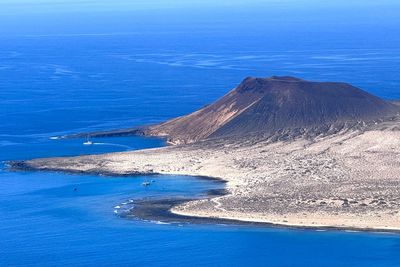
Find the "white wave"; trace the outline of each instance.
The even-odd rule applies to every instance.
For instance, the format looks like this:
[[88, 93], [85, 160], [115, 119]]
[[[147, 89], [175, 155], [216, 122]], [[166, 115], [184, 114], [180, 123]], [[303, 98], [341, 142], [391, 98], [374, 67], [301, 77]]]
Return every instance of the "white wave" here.
[[286, 71], [291, 73], [298, 74], [303, 74], [308, 73], [304, 71], [292, 70], [288, 70]]
[[239, 56], [233, 57], [234, 59], [239, 60], [250, 60], [263, 58], [263, 56], [251, 55], [242, 55], [244, 56]]
[[309, 58], [313, 59], [330, 60], [344, 60], [348, 58], [348, 56], [346, 55], [332, 55], [330, 56], [313, 56]]
[[345, 232], [354, 233], [360, 232], [361, 231], [355, 230], [344, 230]]
[[1, 140], [0, 142], [0, 146], [5, 146], [16, 145], [20, 145], [21, 143], [14, 142], [6, 140]]
[[171, 223], [159, 221], [150, 221], [153, 223], [163, 225], [170, 225]]
[[55, 75], [66, 75], [73, 74], [74, 72], [70, 70], [63, 68], [57, 67], [56, 69], [55, 67], [54, 74]]
[[125, 145], [113, 143], [96, 142], [95, 142], [94, 141], [93, 145], [100, 145], [113, 146], [120, 147], [128, 149], [132, 149], [132, 147]]
[[122, 208], [118, 205], [114, 207], [114, 209], [118, 209]]

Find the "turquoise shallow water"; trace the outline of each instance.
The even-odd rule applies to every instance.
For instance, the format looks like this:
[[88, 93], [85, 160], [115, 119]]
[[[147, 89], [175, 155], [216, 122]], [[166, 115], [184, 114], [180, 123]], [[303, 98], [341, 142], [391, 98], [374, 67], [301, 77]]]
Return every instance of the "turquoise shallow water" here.
[[[357, 13], [354, 20], [342, 12], [331, 12], [323, 18], [320, 13], [309, 13], [305, 21], [296, 19], [297, 9], [284, 22], [273, 12], [266, 8], [262, 13], [246, 11], [222, 19], [217, 11], [210, 12], [206, 21], [199, 18], [200, 11], [192, 16], [175, 16], [166, 23], [161, 19], [157, 21], [125, 14], [110, 17], [94, 16], [52, 20], [52, 16], [34, 21], [40, 27], [33, 29], [19, 21], [21, 27], [0, 28], [0, 161], [6, 160], [112, 152], [161, 146], [163, 140], [134, 137], [96, 139], [94, 146], [82, 146], [83, 140], [49, 140], [52, 136], [103, 129], [119, 128], [158, 122], [193, 111], [218, 98], [247, 76], [293, 75], [312, 80], [347, 81], [379, 96], [390, 99], [400, 98], [399, 81], [400, 52], [396, 32], [400, 21], [388, 11], [379, 24], [366, 23], [366, 17], [381, 14], [373, 9], [368, 15]], [[193, 177], [167, 176], [154, 176], [155, 183], [145, 189], [140, 184], [149, 177], [110, 177], [32, 172], [9, 172], [3, 169], [0, 173], [0, 266], [277, 266], [400, 266], [400, 236], [396, 234], [301, 230], [280, 228], [216, 225], [167, 224], [122, 218], [115, 214], [116, 206], [133, 199], [177, 196], [196, 196], [211, 188], [219, 188], [221, 184]], [[333, 27], [328, 15], [340, 16], [342, 24]], [[114, 32], [129, 32], [125, 34], [111, 34]]]

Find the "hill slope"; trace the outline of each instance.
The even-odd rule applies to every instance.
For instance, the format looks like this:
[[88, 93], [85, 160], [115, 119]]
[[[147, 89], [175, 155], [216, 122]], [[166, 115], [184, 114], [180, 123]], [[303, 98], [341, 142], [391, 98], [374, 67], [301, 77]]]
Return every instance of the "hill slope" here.
[[313, 82], [291, 77], [280, 77], [274, 76], [269, 78], [257, 78], [249, 77], [245, 79], [234, 89], [212, 104], [188, 115], [176, 118], [155, 126], [151, 126], [145, 130], [145, 134], [157, 136], [168, 136], [168, 140], [173, 144], [189, 143], [213, 137], [236, 136], [241, 136], [251, 133], [271, 133], [285, 129], [308, 128], [333, 125], [338, 123], [367, 122], [391, 116], [399, 112], [399, 106], [381, 99], [346, 83], [322, 82]]

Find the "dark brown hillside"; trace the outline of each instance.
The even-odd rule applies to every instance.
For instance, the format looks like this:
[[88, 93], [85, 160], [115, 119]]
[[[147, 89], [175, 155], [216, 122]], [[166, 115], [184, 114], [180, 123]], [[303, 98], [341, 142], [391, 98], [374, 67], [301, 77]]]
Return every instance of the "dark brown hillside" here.
[[190, 114], [173, 119], [157, 125], [121, 130], [93, 133], [88, 134], [92, 136], [143, 135], [156, 136], [165, 136], [171, 144], [190, 143], [210, 138], [229, 137], [241, 137], [251, 134], [276, 134], [280, 132], [293, 134], [304, 133], [318, 134], [326, 132], [330, 133], [330, 129], [339, 129], [356, 125], [363, 125], [391, 117], [399, 113], [400, 105], [395, 101], [385, 101], [347, 83], [329, 82], [320, 82], [308, 81], [292, 77], [283, 77], [274, 76], [267, 78], [257, 78], [249, 77], [245, 79], [235, 88], [212, 104]]
[[240, 136], [252, 133], [271, 133], [284, 129], [305, 128], [316, 127], [329, 124], [368, 121], [384, 118], [396, 114], [399, 110], [398, 106], [383, 100], [351, 85], [345, 83], [323, 82], [313, 82], [291, 77], [278, 77], [274, 76], [269, 78], [246, 78], [233, 90], [214, 103], [194, 113], [168, 121], [159, 125], [148, 127], [146, 134], [161, 136], [168, 136], [171, 143], [188, 143], [193, 142], [211, 137]]
[[263, 96], [258, 102], [228, 122], [212, 134], [213, 137], [227, 135], [234, 135], [255, 132], [263, 132], [272, 133], [278, 130], [294, 128], [304, 128], [337, 123], [349, 122], [370, 121], [390, 116], [397, 112], [399, 109], [392, 104], [348, 84], [344, 83], [316, 82], [311, 82], [288, 77], [273, 77], [268, 79], [261, 79], [255, 78], [246, 80], [238, 89], [246, 91], [250, 90], [262, 92]]

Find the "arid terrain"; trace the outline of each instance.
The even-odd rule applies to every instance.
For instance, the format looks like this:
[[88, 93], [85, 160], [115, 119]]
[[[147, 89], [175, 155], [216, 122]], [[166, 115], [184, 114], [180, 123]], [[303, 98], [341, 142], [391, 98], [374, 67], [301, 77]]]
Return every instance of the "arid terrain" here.
[[[177, 214], [203, 217], [211, 217], [297, 226], [326, 227], [369, 229], [400, 230], [400, 116], [396, 109], [397, 102], [390, 103], [374, 97], [372, 102], [365, 96], [371, 105], [377, 105], [376, 110], [390, 115], [378, 119], [375, 115], [368, 118], [370, 110], [364, 107], [362, 101], [357, 100], [355, 105], [351, 105], [352, 95], [340, 104], [332, 104], [324, 100], [323, 112], [335, 112], [332, 116], [324, 115], [323, 126], [303, 121], [307, 114], [302, 114], [309, 109], [304, 103], [311, 103], [312, 108], [318, 108], [318, 102], [305, 100], [291, 102], [303, 106], [301, 114], [291, 114], [297, 119], [288, 121], [296, 126], [291, 128], [285, 122], [279, 130], [257, 132], [249, 130], [246, 134], [234, 135], [212, 134], [206, 138], [197, 140], [189, 129], [186, 134], [174, 132], [178, 136], [183, 136], [194, 142], [186, 142], [180, 141], [181, 145], [127, 152], [85, 156], [60, 158], [37, 159], [26, 161], [10, 162], [10, 168], [106, 174], [111, 175], [158, 174], [174, 174], [215, 177], [226, 181], [227, 194], [219, 197], [192, 201], [173, 207], [172, 212]], [[279, 105], [273, 105], [278, 119], [285, 119], [279, 112], [279, 106], [284, 108], [286, 113], [285, 99], [279, 95]], [[252, 123], [249, 113], [234, 125], [244, 125], [245, 121]], [[233, 115], [223, 111], [228, 116], [239, 118], [249, 107], [245, 105], [245, 109]], [[271, 118], [266, 125], [262, 125], [263, 129], [274, 122]], [[212, 132], [226, 132], [220, 127]], [[285, 93], [291, 101], [294, 96], [290, 93]], [[339, 111], [347, 108], [346, 114], [342, 115]], [[260, 108], [255, 113], [260, 120]], [[318, 118], [318, 111], [311, 115]], [[337, 102], [342, 99], [335, 97]]]

